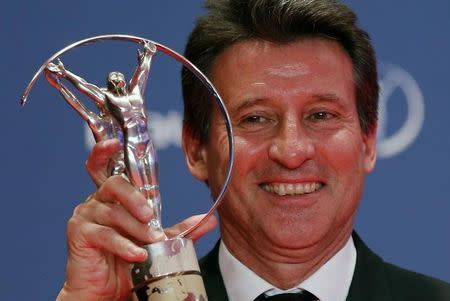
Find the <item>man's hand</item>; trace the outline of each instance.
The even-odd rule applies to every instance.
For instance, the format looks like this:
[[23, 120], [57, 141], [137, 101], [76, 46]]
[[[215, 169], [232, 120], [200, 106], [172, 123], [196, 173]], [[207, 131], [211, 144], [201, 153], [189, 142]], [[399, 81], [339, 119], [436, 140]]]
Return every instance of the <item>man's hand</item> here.
[[[147, 224], [152, 217], [152, 211], [143, 195], [137, 190], [122, 176], [107, 177], [107, 168], [109, 160], [121, 147], [118, 140], [108, 140], [96, 144], [86, 164], [88, 171], [98, 188], [86, 201], [76, 207], [67, 227], [68, 249], [68, 258], [65, 284], [59, 295], [57, 300], [125, 300], [130, 294], [132, 286], [130, 275], [131, 263], [144, 261], [147, 256], [146, 251], [139, 246], [160, 240]], [[203, 216], [194, 216], [167, 230], [168, 236], [173, 236], [190, 227], [200, 220]], [[192, 233], [190, 238], [196, 240], [215, 226], [218, 221], [213, 217]]]

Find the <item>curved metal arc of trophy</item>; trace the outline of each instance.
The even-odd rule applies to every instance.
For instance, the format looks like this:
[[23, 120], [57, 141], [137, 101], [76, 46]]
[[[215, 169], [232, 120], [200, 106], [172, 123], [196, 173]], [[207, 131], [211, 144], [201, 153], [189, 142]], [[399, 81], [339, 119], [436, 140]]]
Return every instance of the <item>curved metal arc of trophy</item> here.
[[60, 50], [48, 58], [41, 66], [34, 75], [29, 83], [26, 87], [22, 95], [20, 102], [23, 107], [26, 103], [32, 88], [40, 76], [48, 65], [65, 53], [77, 47], [86, 45], [101, 41], [115, 40], [138, 43], [141, 44], [150, 43], [156, 46], [156, 49], [170, 56], [179, 62], [196, 76], [208, 90], [214, 98], [225, 121], [228, 138], [228, 148], [229, 158], [227, 170], [223, 185], [216, 198], [213, 205], [203, 218], [196, 224], [178, 235], [177, 237], [184, 237], [203, 224], [209, 216], [213, 214], [222, 200], [229, 184], [234, 163], [234, 140], [232, 127], [230, 118], [223, 101], [216, 89], [208, 78], [192, 63], [180, 54], [164, 45], [138, 36], [115, 34], [104, 35], [96, 36], [84, 39], [71, 44]]

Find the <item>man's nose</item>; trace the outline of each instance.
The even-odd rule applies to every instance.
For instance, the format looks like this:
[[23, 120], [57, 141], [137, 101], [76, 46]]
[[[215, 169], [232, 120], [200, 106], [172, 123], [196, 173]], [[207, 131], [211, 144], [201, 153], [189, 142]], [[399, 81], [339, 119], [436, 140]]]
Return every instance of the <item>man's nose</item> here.
[[306, 161], [310, 160], [314, 156], [315, 148], [312, 138], [308, 136], [307, 131], [302, 124], [300, 120], [296, 120], [292, 118], [283, 121], [279, 126], [277, 133], [272, 142], [268, 150], [270, 159], [289, 169], [294, 169], [299, 167]]

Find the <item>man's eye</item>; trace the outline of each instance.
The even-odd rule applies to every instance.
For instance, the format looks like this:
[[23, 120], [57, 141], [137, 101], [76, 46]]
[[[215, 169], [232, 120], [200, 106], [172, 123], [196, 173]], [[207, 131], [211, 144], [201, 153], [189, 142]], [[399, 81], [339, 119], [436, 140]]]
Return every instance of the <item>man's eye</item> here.
[[248, 116], [243, 119], [243, 122], [246, 123], [255, 124], [269, 122], [269, 119], [265, 117], [257, 115], [251, 115], [253, 116]]
[[309, 118], [310, 119], [314, 121], [327, 120], [331, 119], [335, 117], [335, 115], [329, 112], [323, 111], [318, 111], [320, 112], [316, 112], [310, 115]]
[[247, 131], [259, 131], [265, 129], [273, 124], [274, 120], [270, 115], [266, 114], [263, 114], [254, 113], [246, 115], [240, 117], [238, 124], [237, 124], [240, 129]]

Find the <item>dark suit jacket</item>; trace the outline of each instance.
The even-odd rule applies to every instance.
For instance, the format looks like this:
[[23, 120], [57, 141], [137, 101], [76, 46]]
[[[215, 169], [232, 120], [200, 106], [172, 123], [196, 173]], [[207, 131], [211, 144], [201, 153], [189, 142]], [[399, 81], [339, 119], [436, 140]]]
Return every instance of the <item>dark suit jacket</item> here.
[[[385, 262], [365, 245], [355, 232], [353, 237], [357, 253], [357, 260], [354, 274], [348, 296], [346, 301], [403, 301], [450, 301], [450, 284], [413, 272], [405, 270]], [[220, 273], [218, 261], [218, 247], [218, 243], [213, 250], [200, 260], [200, 265], [209, 301], [228, 301], [228, 297], [224, 285], [222, 277]]]

